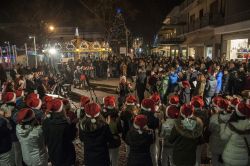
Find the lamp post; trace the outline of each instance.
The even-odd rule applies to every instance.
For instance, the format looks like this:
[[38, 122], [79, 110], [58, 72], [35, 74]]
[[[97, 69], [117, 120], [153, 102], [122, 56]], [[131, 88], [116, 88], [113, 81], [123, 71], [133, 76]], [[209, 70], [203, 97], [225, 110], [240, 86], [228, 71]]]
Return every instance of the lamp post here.
[[37, 61], [37, 56], [36, 43], [36, 37], [34, 36], [29, 36], [29, 39], [33, 39], [34, 47], [35, 61], [35, 67], [37, 68], [38, 63], [37, 65], [38, 62]]

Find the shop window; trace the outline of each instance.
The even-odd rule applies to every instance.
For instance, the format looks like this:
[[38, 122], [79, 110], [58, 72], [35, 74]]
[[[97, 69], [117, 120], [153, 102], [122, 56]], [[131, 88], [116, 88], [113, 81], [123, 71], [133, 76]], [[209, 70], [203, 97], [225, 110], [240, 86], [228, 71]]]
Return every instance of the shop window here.
[[250, 49], [248, 43], [248, 39], [233, 39], [235, 40], [230, 40], [228, 43], [228, 47], [229, 55], [230, 59], [240, 59], [248, 57], [246, 56], [250, 57]]

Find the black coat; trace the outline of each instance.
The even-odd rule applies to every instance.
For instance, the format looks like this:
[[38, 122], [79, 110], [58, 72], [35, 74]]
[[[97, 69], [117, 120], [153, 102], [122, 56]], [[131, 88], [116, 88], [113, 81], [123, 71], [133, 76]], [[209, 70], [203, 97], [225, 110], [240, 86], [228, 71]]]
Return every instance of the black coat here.
[[37, 88], [34, 82], [30, 80], [26, 80], [26, 91], [28, 94], [34, 92], [34, 90], [38, 89]]
[[76, 126], [72, 124], [69, 124], [67, 120], [64, 116], [63, 113], [54, 113], [56, 114], [51, 114], [50, 118], [45, 119], [42, 125], [43, 131], [45, 138], [45, 142], [48, 148], [49, 158], [52, 164], [56, 166], [70, 166], [75, 164], [76, 155], [75, 152], [74, 146], [72, 142], [75, 139], [76, 135]]
[[113, 138], [110, 130], [108, 125], [106, 124], [104, 125], [98, 129], [92, 132], [83, 131], [83, 130], [80, 126], [79, 136], [80, 140], [84, 143], [84, 157], [85, 165], [88, 166], [109, 166], [110, 164], [109, 154], [108, 145], [111, 142], [113, 142]]
[[153, 166], [150, 151], [150, 145], [153, 144], [153, 133], [151, 132], [144, 132], [141, 134], [133, 128], [131, 128], [131, 129], [128, 133], [126, 138], [126, 142], [130, 147], [130, 149], [128, 157], [128, 161], [127, 165], [130, 166]]
[[6, 152], [10, 151], [12, 146], [11, 135], [11, 131], [8, 127], [8, 123], [6, 119], [0, 117], [0, 136], [1, 134], [0, 139], [0, 154], [6, 153]]

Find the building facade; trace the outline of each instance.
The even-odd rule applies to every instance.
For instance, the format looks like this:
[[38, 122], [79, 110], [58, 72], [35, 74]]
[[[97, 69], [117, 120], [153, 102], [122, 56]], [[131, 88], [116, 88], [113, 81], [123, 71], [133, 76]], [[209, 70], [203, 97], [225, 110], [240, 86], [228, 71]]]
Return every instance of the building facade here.
[[230, 59], [243, 58], [247, 56], [248, 52], [250, 52], [249, 46], [250, 22], [250, 1], [248, 0], [185, 0], [181, 5], [173, 9], [163, 22], [164, 24], [158, 34], [159, 41], [158, 47], [161, 47], [162, 42], [168, 38], [169, 32], [161, 30], [169, 26], [165, 21], [169, 19], [175, 21], [176, 25], [173, 31], [174, 36], [180, 43], [171, 42], [167, 45], [171, 45], [175, 44], [175, 50], [170, 47], [170, 53], [174, 52], [177, 55], [190, 56], [197, 59], [204, 58], [219, 59], [223, 58]]

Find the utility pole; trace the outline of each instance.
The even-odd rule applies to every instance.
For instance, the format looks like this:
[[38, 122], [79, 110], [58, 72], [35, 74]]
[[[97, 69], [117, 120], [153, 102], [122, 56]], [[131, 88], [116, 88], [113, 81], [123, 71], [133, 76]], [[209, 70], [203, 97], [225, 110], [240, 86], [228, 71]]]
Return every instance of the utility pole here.
[[25, 52], [27, 60], [26, 59], [27, 65], [28, 67], [29, 65], [29, 61], [27, 48], [27, 44], [26, 43], [24, 44], [25, 48]]

